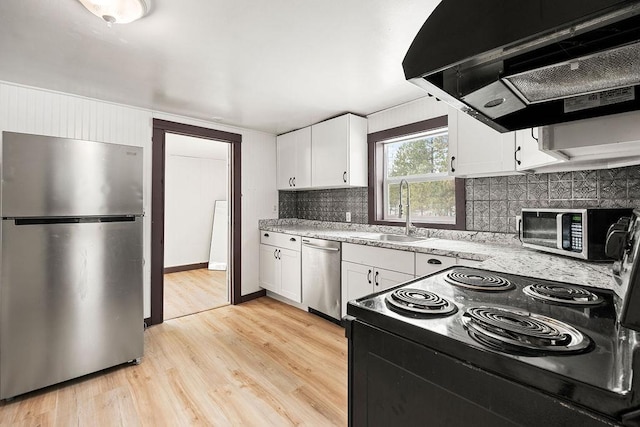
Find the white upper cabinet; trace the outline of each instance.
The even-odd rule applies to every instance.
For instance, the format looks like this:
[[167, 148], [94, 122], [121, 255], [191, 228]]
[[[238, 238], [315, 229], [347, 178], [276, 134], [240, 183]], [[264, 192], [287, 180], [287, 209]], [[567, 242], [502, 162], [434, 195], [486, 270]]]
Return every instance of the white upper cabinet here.
[[516, 169], [520, 171], [531, 170], [563, 162], [561, 160], [552, 156], [539, 149], [539, 143], [538, 128], [520, 130], [515, 132], [516, 150], [515, 154], [516, 164]]
[[367, 186], [367, 119], [351, 114], [347, 114], [311, 126], [311, 149], [312, 168], [311, 185], [315, 188], [335, 188], [357, 186]]
[[277, 137], [277, 185], [279, 190], [305, 189], [311, 187], [311, 127], [306, 127]]
[[470, 176], [497, 175], [515, 173], [515, 136], [513, 132], [507, 133], [499, 133], [488, 126], [462, 112], [450, 108], [448, 117], [449, 123], [449, 173], [455, 176], [465, 177]]

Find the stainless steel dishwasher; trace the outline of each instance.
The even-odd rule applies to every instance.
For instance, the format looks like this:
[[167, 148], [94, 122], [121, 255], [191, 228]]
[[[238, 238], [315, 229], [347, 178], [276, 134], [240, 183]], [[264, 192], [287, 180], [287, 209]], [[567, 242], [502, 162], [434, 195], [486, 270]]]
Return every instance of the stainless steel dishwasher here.
[[335, 322], [339, 322], [341, 317], [341, 242], [308, 238], [302, 238], [302, 296], [303, 304], [308, 306], [308, 311]]

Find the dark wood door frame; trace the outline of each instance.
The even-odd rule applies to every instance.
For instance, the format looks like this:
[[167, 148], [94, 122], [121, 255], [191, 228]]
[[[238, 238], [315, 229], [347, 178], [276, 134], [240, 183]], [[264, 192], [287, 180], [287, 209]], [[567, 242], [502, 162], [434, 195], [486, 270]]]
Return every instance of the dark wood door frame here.
[[230, 214], [231, 218], [230, 233], [230, 304], [238, 304], [244, 301], [241, 292], [241, 148], [242, 136], [238, 134], [157, 119], [153, 119], [152, 154], [152, 208], [151, 219], [152, 223], [151, 238], [151, 316], [146, 320], [148, 325], [163, 323], [164, 271], [164, 259], [165, 171], [165, 139], [166, 133], [170, 133], [214, 140], [231, 144], [230, 197]]

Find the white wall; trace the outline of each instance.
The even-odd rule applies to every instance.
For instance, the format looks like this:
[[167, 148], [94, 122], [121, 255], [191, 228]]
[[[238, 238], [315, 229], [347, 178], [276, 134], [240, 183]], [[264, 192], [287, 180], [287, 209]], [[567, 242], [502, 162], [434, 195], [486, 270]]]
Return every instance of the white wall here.
[[368, 133], [372, 133], [426, 120], [431, 118], [448, 115], [450, 107], [444, 102], [440, 101], [436, 101], [434, 97], [425, 96], [416, 100], [380, 111], [367, 116], [368, 122]]
[[144, 147], [144, 190], [143, 194], [145, 215], [144, 222], [144, 256], [146, 261], [144, 269], [144, 316], [150, 317], [150, 247], [151, 225], [151, 152], [152, 118], [158, 118], [241, 134], [243, 138], [242, 144], [242, 268], [241, 293], [245, 295], [259, 290], [257, 269], [259, 247], [258, 218], [277, 218], [276, 162], [275, 135], [227, 126], [156, 112], [55, 92], [0, 82], [0, 131], [10, 131], [124, 144]]
[[230, 145], [226, 143], [171, 134], [166, 134], [165, 181], [165, 209], [164, 268], [208, 262], [210, 250], [215, 200], [227, 200], [228, 186], [228, 152]]

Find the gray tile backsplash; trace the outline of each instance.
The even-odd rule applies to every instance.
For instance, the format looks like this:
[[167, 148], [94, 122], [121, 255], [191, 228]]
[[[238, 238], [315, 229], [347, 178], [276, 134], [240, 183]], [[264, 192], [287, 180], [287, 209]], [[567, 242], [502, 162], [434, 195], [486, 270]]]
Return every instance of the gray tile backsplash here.
[[[556, 208], [611, 207], [640, 207], [640, 165], [625, 168], [549, 173], [466, 179], [465, 185], [466, 195], [466, 230], [511, 233], [516, 231], [515, 217], [523, 207], [540, 208], [547, 207]], [[368, 188], [351, 188], [349, 189], [315, 190], [293, 192], [287, 191], [279, 191], [279, 218], [294, 218], [323, 221], [346, 222], [345, 213], [351, 212], [352, 223], [368, 224]]]
[[346, 189], [314, 190], [293, 192], [289, 191], [279, 191], [279, 218], [294, 218], [323, 221], [346, 222], [346, 212], [351, 212], [351, 223], [368, 224], [368, 188], [350, 188]]
[[626, 168], [520, 175], [501, 177], [467, 179], [465, 184], [466, 192], [466, 216], [467, 230], [501, 232], [516, 232], [515, 217], [523, 207], [540, 208], [625, 207], [640, 207], [640, 166], [632, 166]]

